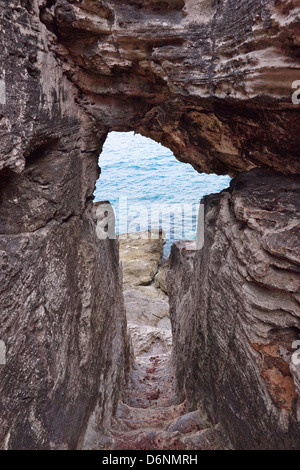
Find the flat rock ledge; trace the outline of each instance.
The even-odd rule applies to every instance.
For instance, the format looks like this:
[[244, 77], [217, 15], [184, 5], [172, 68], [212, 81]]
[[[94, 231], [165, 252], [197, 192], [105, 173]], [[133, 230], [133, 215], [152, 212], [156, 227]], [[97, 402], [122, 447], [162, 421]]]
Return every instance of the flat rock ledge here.
[[123, 274], [123, 283], [126, 288], [127, 285], [136, 286], [147, 286], [151, 284], [157, 274], [162, 261], [163, 253], [163, 249], [165, 242], [163, 231], [158, 230], [147, 231], [135, 233], [122, 234], [118, 236], [120, 247], [120, 259], [122, 264]]
[[163, 231], [157, 230], [153, 230], [144, 232], [136, 233], [123, 234], [119, 236], [120, 252], [120, 258], [123, 275], [124, 297], [127, 317], [127, 321], [131, 324], [167, 330], [171, 330], [169, 315], [169, 307], [168, 298], [165, 285], [166, 262], [163, 262], [163, 249], [165, 242]]

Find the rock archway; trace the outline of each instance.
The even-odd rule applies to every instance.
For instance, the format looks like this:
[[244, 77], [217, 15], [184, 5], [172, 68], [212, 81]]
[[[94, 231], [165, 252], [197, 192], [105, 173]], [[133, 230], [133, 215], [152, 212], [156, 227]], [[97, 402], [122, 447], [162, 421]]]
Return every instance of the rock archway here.
[[126, 127], [159, 141], [171, 149], [178, 158], [193, 164], [196, 169], [208, 172], [236, 174], [262, 164], [289, 174], [299, 172], [298, 142], [297, 137], [299, 130], [298, 111], [291, 101], [292, 84], [299, 76], [297, 2], [290, 2], [284, 6], [277, 2], [200, 1], [172, 2], [150, 1], [136, 2], [114, 1], [98, 2], [57, 0], [41, 8], [41, 19], [55, 35], [55, 51], [63, 62], [66, 76], [81, 90], [83, 107], [99, 124], [112, 130]]
[[[125, 320], [118, 270], [118, 259], [114, 243], [97, 241], [91, 209], [91, 198], [98, 173], [97, 158], [107, 133], [112, 130], [135, 130], [169, 147], [178, 159], [190, 163], [199, 171], [234, 175], [253, 170], [239, 176], [230, 192], [220, 198], [207, 200], [207, 247], [187, 269], [193, 280], [180, 293], [191, 313], [197, 333], [187, 345], [195, 356], [207, 361], [188, 364], [186, 384], [196, 390], [195, 396], [206, 403], [212, 417], [225, 425], [236, 447], [299, 447], [298, 414], [299, 371], [286, 360], [288, 346], [298, 333], [299, 311], [299, 179], [299, 105], [292, 103], [292, 84], [299, 79], [299, 2], [212, 0], [193, 1], [119, 0], [12, 0], [1, 4], [0, 133], [1, 137], [0, 176], [1, 311], [0, 338], [7, 345], [7, 363], [1, 366], [1, 411], [0, 442], [2, 448], [73, 448], [80, 445], [88, 421], [94, 420], [100, 427], [108, 424], [128, 368]], [[226, 310], [219, 313], [236, 319], [226, 342], [218, 334], [220, 323], [212, 279], [217, 255], [223, 256], [223, 269], [214, 278], [226, 284], [224, 299], [232, 287], [227, 278], [238, 279], [247, 290], [245, 319], [237, 302], [229, 296]], [[251, 371], [251, 413], [236, 408], [236, 401], [231, 401], [222, 370], [224, 354], [230, 363], [231, 359], [243, 356], [232, 383], [249, 389], [247, 377], [238, 374], [242, 367]], [[175, 339], [179, 326], [176, 319], [180, 312], [177, 292], [172, 301]], [[175, 279], [186, 261], [175, 250], [173, 255]], [[213, 351], [217, 343], [220, 353], [216, 355], [219, 366], [215, 370], [211, 349], [204, 349], [210, 341]], [[243, 330], [243, 339], [236, 332], [243, 324], [260, 337], [255, 340]], [[288, 406], [278, 391], [283, 382], [289, 393]], [[264, 326], [262, 333], [255, 329], [257, 310], [264, 313], [259, 320]], [[198, 305], [205, 303], [200, 310], [194, 310], [195, 299], [201, 294]], [[210, 287], [199, 291], [199, 280]], [[205, 377], [207, 386], [204, 390], [200, 377]], [[209, 384], [220, 378], [214, 390]], [[233, 264], [232, 251], [240, 261]], [[274, 319], [266, 319], [266, 310]], [[268, 416], [267, 420], [250, 417]], [[208, 272], [199, 267], [204, 262]]]

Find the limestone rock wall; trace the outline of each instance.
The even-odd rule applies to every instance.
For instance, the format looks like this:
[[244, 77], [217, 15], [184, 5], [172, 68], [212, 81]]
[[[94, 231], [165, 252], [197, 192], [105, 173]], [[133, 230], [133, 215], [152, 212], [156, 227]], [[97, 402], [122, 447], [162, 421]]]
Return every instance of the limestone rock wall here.
[[1, 29], [1, 79], [6, 88], [0, 105], [1, 165], [0, 184], [0, 339], [6, 343], [6, 364], [0, 366], [0, 447], [6, 449], [47, 449], [52, 448], [73, 449], [82, 443], [87, 424], [96, 412], [98, 432], [109, 425], [111, 416], [117, 403], [120, 389], [124, 390], [128, 353], [125, 312], [119, 273], [118, 245], [116, 241], [101, 241], [97, 239], [91, 205], [95, 182], [99, 175], [98, 158], [105, 132], [95, 131], [93, 121], [88, 118], [77, 103], [79, 92], [64, 74], [59, 62], [50, 51], [51, 42], [46, 27], [40, 22], [38, 1], [2, 1], [0, 5]]
[[253, 170], [234, 179], [229, 190], [204, 198], [205, 210], [205, 245], [199, 252], [187, 251], [188, 243], [179, 242], [172, 247], [168, 277], [171, 319], [174, 338], [174, 357], [177, 368], [178, 390], [182, 397], [187, 396], [191, 408], [196, 407], [201, 403], [209, 413], [211, 419], [224, 426], [235, 448], [299, 448], [300, 442], [299, 409], [299, 365], [294, 363], [295, 343], [300, 337], [300, 265], [299, 261], [300, 245], [300, 176], [288, 177], [263, 170]]

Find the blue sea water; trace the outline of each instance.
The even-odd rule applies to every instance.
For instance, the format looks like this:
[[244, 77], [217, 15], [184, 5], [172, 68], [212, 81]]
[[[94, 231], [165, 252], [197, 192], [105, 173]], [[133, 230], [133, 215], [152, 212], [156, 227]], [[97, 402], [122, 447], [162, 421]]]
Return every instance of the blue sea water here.
[[95, 201], [110, 201], [114, 208], [116, 217], [116, 233], [123, 233], [148, 230], [162, 227], [165, 232], [167, 241], [166, 246], [167, 255], [174, 240], [183, 239], [194, 240], [196, 236], [197, 218], [200, 200], [205, 195], [218, 192], [228, 187], [230, 182], [230, 176], [223, 176], [200, 174], [195, 171], [191, 165], [177, 161], [171, 151], [150, 139], [134, 133], [111, 132], [108, 136], [99, 159], [99, 165], [101, 169], [101, 175], [96, 185], [95, 196]]

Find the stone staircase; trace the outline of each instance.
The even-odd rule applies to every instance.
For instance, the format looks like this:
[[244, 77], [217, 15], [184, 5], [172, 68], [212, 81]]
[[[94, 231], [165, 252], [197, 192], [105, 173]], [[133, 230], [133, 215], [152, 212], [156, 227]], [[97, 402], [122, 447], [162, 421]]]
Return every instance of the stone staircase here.
[[117, 412], [110, 435], [110, 450], [178, 450], [217, 449], [228, 448], [219, 426], [212, 427], [204, 413], [199, 410], [189, 412], [185, 403], [179, 403], [176, 392], [174, 371], [171, 358], [172, 348], [172, 336], [169, 315], [169, 302], [166, 293], [165, 271], [167, 261], [163, 262], [163, 250], [164, 240], [155, 236], [155, 231], [139, 234], [126, 234], [120, 237], [120, 254], [123, 268], [124, 296], [129, 332], [135, 357], [126, 403], [119, 403]]
[[211, 450], [229, 448], [219, 426], [212, 427], [203, 413], [199, 410], [187, 413], [185, 402], [178, 404], [175, 389], [175, 383], [170, 350], [166, 351], [166, 347], [158, 338], [151, 346], [149, 350], [136, 357], [135, 366], [132, 372], [131, 381], [127, 403], [120, 403], [112, 431], [113, 444], [110, 450]]

